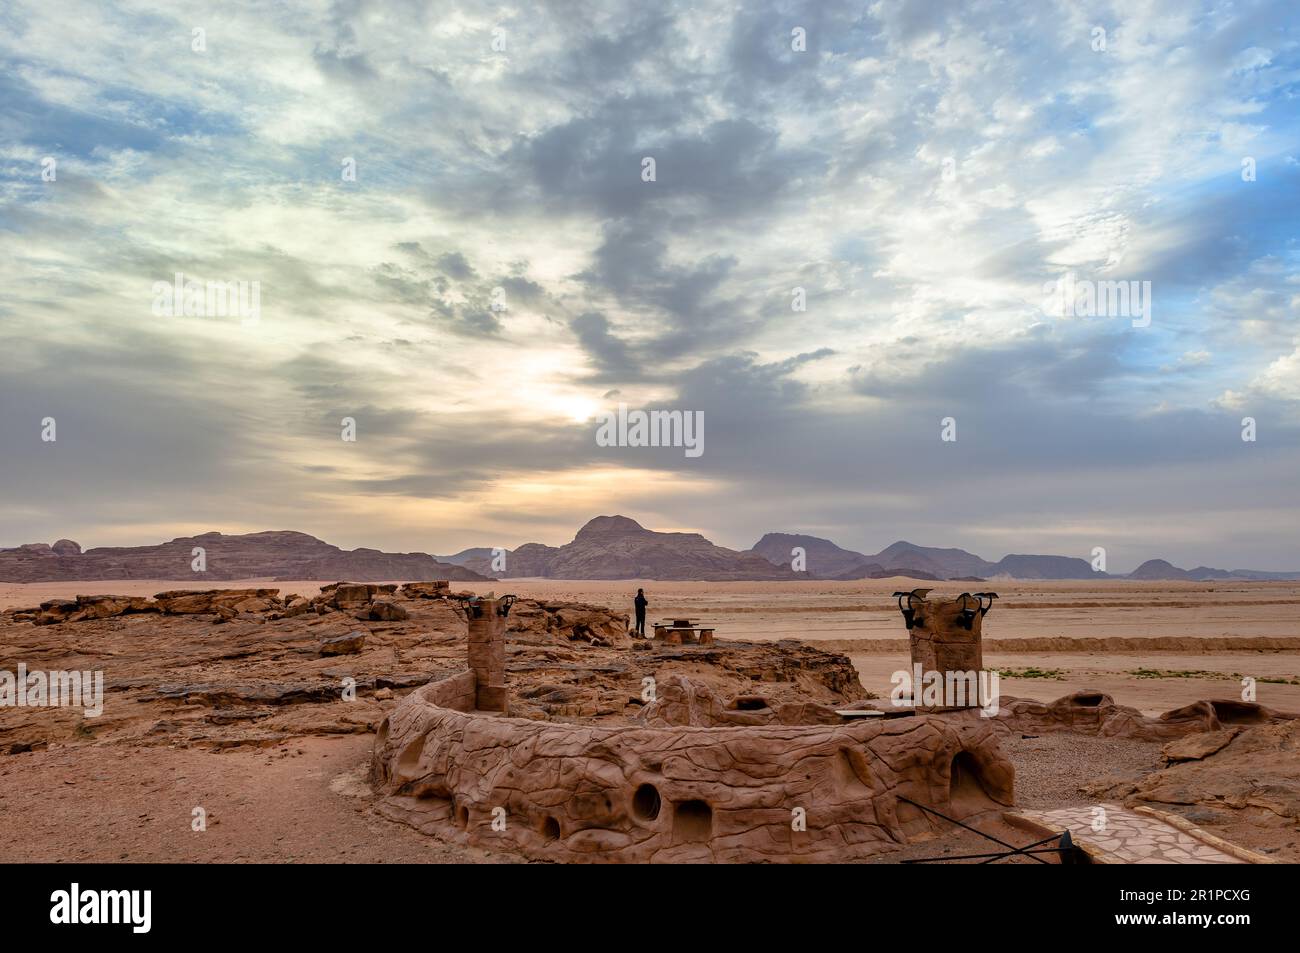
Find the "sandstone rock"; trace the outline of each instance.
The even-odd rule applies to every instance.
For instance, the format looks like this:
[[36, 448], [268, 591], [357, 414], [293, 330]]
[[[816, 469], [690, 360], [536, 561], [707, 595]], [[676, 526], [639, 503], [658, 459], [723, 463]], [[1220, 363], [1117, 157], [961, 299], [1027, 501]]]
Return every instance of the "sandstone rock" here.
[[[215, 709], [229, 708], [242, 704], [265, 705], [289, 705], [334, 702], [340, 698], [341, 690], [338, 682], [239, 682], [160, 684], [156, 689], [157, 698], [211, 706]], [[374, 683], [358, 679], [358, 691]]]
[[844, 720], [832, 707], [806, 701], [775, 704], [763, 695], [743, 694], [724, 700], [706, 686], [680, 675], [669, 675], [656, 684], [656, 699], [638, 713], [637, 719], [648, 725], [669, 726], [713, 727], [726, 725], [745, 726], [776, 724], [788, 725], [843, 724]]
[[[12, 613], [0, 614], [0, 670], [14, 671], [20, 660], [57, 659], [59, 668], [105, 670], [106, 716], [96, 720], [93, 738], [78, 732], [79, 710], [0, 707], [0, 736], [7, 744], [47, 740], [53, 745], [169, 745], [210, 748], [271, 744], [278, 737], [358, 731], [383, 719], [383, 710], [369, 693], [387, 688], [400, 696], [440, 674], [465, 668], [468, 629], [462, 608], [445, 598], [392, 599], [408, 612], [407, 620], [382, 623], [384, 651], [371, 651], [373, 639], [357, 654], [334, 657], [319, 654], [322, 641], [365, 628], [337, 610], [286, 617], [282, 609], [214, 625], [219, 606], [258, 594], [213, 589], [195, 598], [193, 589], [161, 594], [165, 599], [191, 600], [193, 612], [136, 614], [59, 625], [79, 607], [72, 599], [29, 610], [36, 617], [51, 610], [48, 625], [16, 624]], [[523, 717], [542, 720], [566, 719], [595, 724], [628, 724], [629, 698], [639, 698], [644, 677], [683, 673], [724, 699], [761, 693], [778, 713], [783, 705], [809, 701], [841, 707], [864, 694], [846, 657], [793, 643], [725, 643], [701, 656], [685, 651], [660, 655], [574, 640], [557, 622], [565, 603], [550, 602], [547, 609], [525, 598], [511, 610], [505, 644], [510, 682], [521, 694], [546, 683], [568, 698], [545, 703], [511, 694]], [[210, 710], [276, 708], [277, 718], [205, 720]], [[356, 679], [357, 701], [345, 702], [341, 697], [345, 678]], [[515, 611], [522, 608], [534, 614], [530, 626], [516, 627]], [[163, 720], [173, 727], [151, 736], [149, 727]], [[617, 622], [624, 614], [605, 610], [605, 619]]]
[[253, 597], [242, 599], [231, 606], [237, 613], [260, 613], [269, 611], [276, 607], [276, 603], [267, 597]]
[[46, 625], [60, 623], [67, 620], [78, 608], [77, 600], [52, 599], [42, 603], [40, 607], [40, 612], [35, 622], [38, 625]]
[[82, 549], [80, 545], [74, 541], [66, 539], [60, 539], [50, 546], [52, 553], [62, 556], [74, 556], [81, 555]]
[[356, 614], [357, 618], [364, 620], [385, 621], [402, 621], [409, 618], [408, 612], [401, 606], [389, 600], [380, 599], [362, 607]]
[[259, 720], [267, 717], [272, 713], [268, 710], [256, 709], [216, 709], [205, 716], [205, 720], [212, 724], [227, 725]]
[[[1068, 730], [1108, 737], [1121, 737], [1153, 741], [1164, 741], [1199, 732], [1216, 732], [1229, 725], [1263, 724], [1296, 719], [1298, 714], [1272, 709], [1255, 703], [1218, 699], [1200, 701], [1168, 711], [1155, 718], [1147, 717], [1135, 708], [1118, 705], [1110, 695], [1099, 691], [1083, 690], [1047, 703], [1003, 695], [1000, 700], [998, 714], [992, 720], [1011, 730], [1033, 733]], [[977, 710], [955, 714], [949, 717], [981, 717]]]
[[286, 600], [286, 605], [280, 616], [285, 618], [290, 618], [305, 614], [314, 610], [314, 605], [310, 600], [300, 597], [295, 597], [291, 600]]
[[110, 618], [130, 612], [145, 612], [158, 611], [158, 607], [146, 598], [131, 596], [101, 594], [97, 595], [79, 595], [73, 600], [50, 600], [41, 604], [41, 610], [36, 619], [36, 624], [44, 625], [62, 622], [77, 622]]
[[1170, 742], [1162, 750], [1162, 758], [1166, 763], [1200, 760], [1219, 751], [1235, 737], [1241, 729], [1237, 728], [1230, 728], [1214, 731], [1204, 732], [1188, 735]]
[[510, 618], [510, 632], [522, 635], [531, 635], [610, 647], [620, 647], [632, 644], [627, 632], [627, 614], [611, 611], [607, 607], [578, 603], [562, 603], [547, 601], [520, 601], [512, 610]]
[[360, 652], [364, 646], [368, 634], [363, 632], [352, 632], [352, 633], [327, 639], [320, 645], [320, 655], [327, 656], [354, 654]]
[[1227, 743], [1195, 760], [1180, 760], [1139, 780], [1126, 802], [1166, 805], [1188, 816], [1195, 811], [1212, 811], [1225, 838], [1248, 847], [1278, 846], [1278, 833], [1294, 834], [1300, 819], [1300, 719], [1241, 727]]
[[171, 615], [205, 614], [214, 612], [216, 604], [233, 608], [247, 600], [270, 600], [279, 594], [279, 589], [210, 589], [208, 590], [171, 590], [156, 594], [154, 598], [160, 611]]
[[373, 590], [364, 584], [340, 583], [334, 586], [323, 589], [321, 595], [324, 599], [329, 592], [327, 603], [339, 609], [354, 609], [371, 601]]
[[401, 586], [402, 593], [409, 598], [438, 598], [447, 596], [451, 593], [448, 579], [422, 582], [409, 582]]

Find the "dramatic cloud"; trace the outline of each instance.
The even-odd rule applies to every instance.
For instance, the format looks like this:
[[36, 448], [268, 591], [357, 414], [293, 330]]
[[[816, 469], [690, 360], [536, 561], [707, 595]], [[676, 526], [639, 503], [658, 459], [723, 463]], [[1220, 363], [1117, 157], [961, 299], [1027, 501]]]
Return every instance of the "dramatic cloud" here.
[[[465, 546], [564, 541], [582, 520], [621, 511], [655, 526], [694, 529], [741, 548], [767, 530], [808, 531], [871, 552], [900, 537], [999, 557], [1012, 549], [1085, 555], [1104, 545], [1116, 570], [1158, 555], [1188, 566], [1300, 569], [1294, 484], [1300, 463], [1300, 111], [1300, 26], [1287, 3], [880, 3], [657, 4], [569, 2], [512, 7], [371, 0], [226, 7], [16, 0], [0, 17], [0, 546], [71, 536], [88, 545], [139, 543], [191, 531], [296, 528], [345, 544], [449, 553]], [[597, 447], [595, 415], [618, 405], [704, 412], [705, 450]], [[159, 313], [157, 296], [180, 280], [258, 284], [259, 315]], [[1068, 281], [1103, 305], [1063, 308], [1054, 290]], [[958, 440], [939, 439], [951, 416]]]

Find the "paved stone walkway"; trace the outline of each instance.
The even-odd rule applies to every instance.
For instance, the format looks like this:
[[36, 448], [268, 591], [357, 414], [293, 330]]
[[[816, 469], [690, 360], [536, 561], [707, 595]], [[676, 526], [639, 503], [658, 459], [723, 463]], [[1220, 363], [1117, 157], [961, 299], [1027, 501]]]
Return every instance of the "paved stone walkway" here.
[[1135, 864], [1241, 864], [1245, 861], [1205, 842], [1155, 817], [1133, 812], [1117, 804], [1104, 803], [1092, 806], [1064, 808], [1047, 811], [1021, 810], [1020, 814], [1056, 830], [1068, 829], [1076, 845], [1084, 843], [1106, 854], [1112, 862]]

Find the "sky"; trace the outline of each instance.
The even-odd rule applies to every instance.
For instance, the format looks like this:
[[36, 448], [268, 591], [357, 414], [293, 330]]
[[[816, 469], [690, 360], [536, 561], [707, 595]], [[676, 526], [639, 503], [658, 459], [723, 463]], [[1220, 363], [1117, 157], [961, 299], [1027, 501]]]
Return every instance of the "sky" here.
[[[1300, 18], [1290, 2], [581, 3], [283, 2], [215, 4], [6, 0], [0, 7], [0, 547], [70, 537], [86, 546], [143, 544], [206, 531], [302, 530], [342, 546], [448, 554], [465, 547], [567, 542], [588, 518], [615, 513], [744, 549], [768, 531], [809, 533], [870, 554], [898, 539], [980, 553], [1106, 554], [1111, 572], [1160, 556], [1182, 566], [1300, 570], [1300, 227]], [[702, 452], [597, 443], [599, 415], [620, 405], [704, 415]], [[255, 314], [168, 313], [159, 296], [178, 273], [197, 282], [243, 282]], [[1124, 281], [1135, 297], [1095, 309], [1052, 305], [1067, 280], [1075, 290]]]

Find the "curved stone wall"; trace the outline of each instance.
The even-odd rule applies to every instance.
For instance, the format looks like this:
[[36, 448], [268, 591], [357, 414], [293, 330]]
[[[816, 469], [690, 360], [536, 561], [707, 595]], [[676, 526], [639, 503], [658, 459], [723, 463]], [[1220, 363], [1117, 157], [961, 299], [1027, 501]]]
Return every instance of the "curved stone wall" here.
[[869, 856], [949, 826], [899, 799], [900, 795], [955, 817], [1013, 805], [1014, 768], [1001, 754], [991, 725], [922, 716], [864, 720], [841, 725], [730, 727], [610, 727], [531, 721], [469, 710], [471, 678], [462, 675], [424, 686], [406, 698], [379, 727], [372, 763], [372, 781], [385, 796], [381, 811], [427, 832], [460, 836], [480, 847], [518, 851], [532, 858], [557, 861], [666, 862], [844, 861]]

